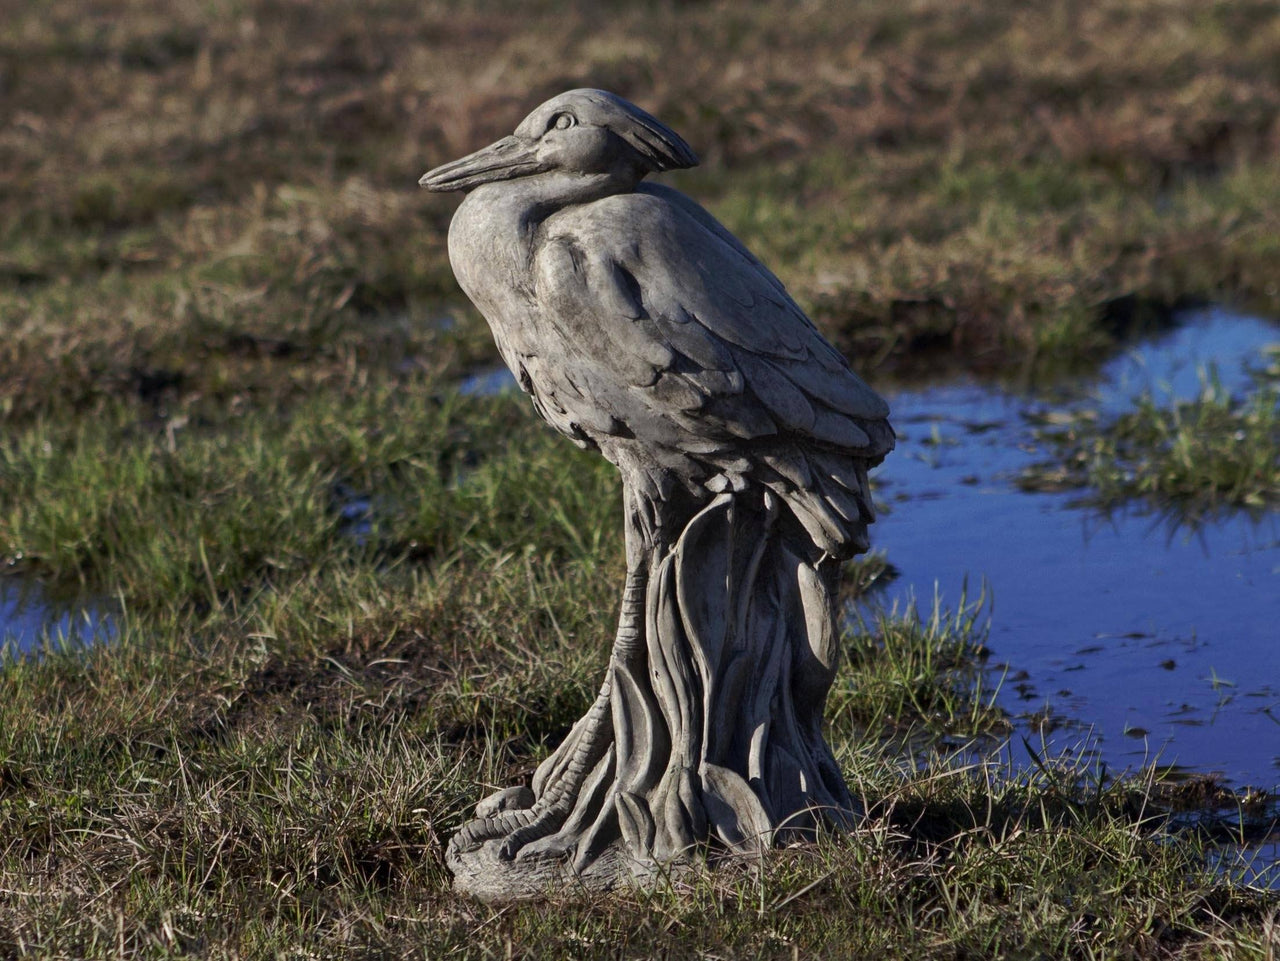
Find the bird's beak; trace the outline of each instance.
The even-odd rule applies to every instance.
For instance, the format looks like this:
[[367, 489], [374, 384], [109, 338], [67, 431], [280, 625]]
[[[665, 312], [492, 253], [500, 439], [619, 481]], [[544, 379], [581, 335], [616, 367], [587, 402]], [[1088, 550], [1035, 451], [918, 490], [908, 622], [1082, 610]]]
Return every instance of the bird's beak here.
[[431, 170], [420, 178], [419, 185], [433, 191], [442, 192], [466, 190], [486, 182], [504, 180], [544, 171], [549, 166], [535, 158], [533, 144], [515, 136], [508, 136], [474, 153]]

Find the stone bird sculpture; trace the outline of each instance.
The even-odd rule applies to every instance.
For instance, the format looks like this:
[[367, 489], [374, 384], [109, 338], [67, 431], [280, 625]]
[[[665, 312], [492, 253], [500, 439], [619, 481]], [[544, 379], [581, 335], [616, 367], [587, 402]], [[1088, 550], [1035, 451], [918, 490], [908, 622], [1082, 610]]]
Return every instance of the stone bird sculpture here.
[[459, 888], [493, 901], [533, 895], [568, 878], [601, 888], [720, 850], [750, 852], [830, 826], [852, 828], [859, 813], [822, 734], [823, 709], [839, 656], [835, 601], [841, 562], [865, 548], [873, 510], [866, 472], [895, 446], [887, 406], [829, 345], [771, 272], [701, 206], [672, 188], [643, 181], [647, 174], [696, 165], [695, 154], [677, 134], [638, 107], [604, 90], [578, 89], [556, 96], [531, 112], [508, 138], [424, 174], [419, 183], [432, 191], [470, 191], [450, 223], [448, 250], [457, 281], [489, 323], [501, 355], [542, 417], [576, 444], [598, 451], [619, 469], [623, 482], [627, 572], [618, 629], [605, 680], [595, 703], [526, 786], [488, 797], [450, 843], [447, 857]]

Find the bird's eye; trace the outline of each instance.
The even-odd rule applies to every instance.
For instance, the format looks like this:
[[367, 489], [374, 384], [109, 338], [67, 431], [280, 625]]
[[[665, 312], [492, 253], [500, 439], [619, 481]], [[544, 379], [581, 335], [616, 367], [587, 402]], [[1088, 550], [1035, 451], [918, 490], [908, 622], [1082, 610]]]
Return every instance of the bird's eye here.
[[554, 128], [560, 130], [568, 129], [576, 124], [576, 120], [571, 114], [565, 113], [561, 113], [555, 117], [553, 124]]

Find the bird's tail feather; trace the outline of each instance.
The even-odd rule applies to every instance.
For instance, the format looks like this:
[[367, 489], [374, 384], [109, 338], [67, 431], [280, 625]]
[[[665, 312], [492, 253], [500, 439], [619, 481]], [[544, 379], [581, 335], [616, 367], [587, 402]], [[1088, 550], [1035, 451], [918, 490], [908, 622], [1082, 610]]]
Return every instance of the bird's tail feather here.
[[797, 520], [821, 551], [843, 560], [869, 548], [868, 525], [874, 521], [874, 510], [867, 475], [867, 462], [864, 458], [836, 452], [810, 451], [799, 456], [766, 456], [761, 458], [777, 477], [764, 479], [764, 483], [785, 502]]

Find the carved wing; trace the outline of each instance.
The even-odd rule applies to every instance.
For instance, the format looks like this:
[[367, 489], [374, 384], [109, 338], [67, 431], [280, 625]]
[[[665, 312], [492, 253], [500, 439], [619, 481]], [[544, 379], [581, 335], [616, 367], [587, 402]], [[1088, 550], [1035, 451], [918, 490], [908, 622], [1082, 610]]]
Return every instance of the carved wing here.
[[788, 295], [780, 282], [706, 211], [673, 189], [645, 184], [642, 190], [570, 209], [547, 220], [536, 263], [537, 296], [545, 322], [559, 326], [565, 345], [591, 345], [576, 369], [583, 393], [610, 407], [608, 414], [630, 431], [657, 418], [679, 426], [684, 443], [772, 437], [806, 439], [820, 446], [879, 459], [891, 446], [886, 403], [857, 376]]

